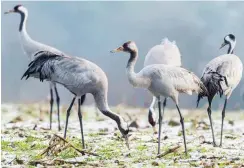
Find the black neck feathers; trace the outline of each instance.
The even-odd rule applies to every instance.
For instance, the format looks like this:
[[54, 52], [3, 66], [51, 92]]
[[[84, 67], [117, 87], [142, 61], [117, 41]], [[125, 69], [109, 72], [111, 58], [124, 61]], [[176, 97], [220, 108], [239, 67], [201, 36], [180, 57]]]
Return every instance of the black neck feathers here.
[[234, 49], [233, 51], [232, 46], [230, 43], [229, 46], [227, 54], [233, 54]]
[[19, 32], [21, 32], [23, 28], [23, 25], [26, 17], [25, 14], [26, 13], [20, 12], [19, 13], [21, 17], [21, 20], [19, 26]]
[[138, 54], [134, 51], [131, 51], [130, 53], [130, 57], [127, 64], [127, 66], [128, 68], [135, 59], [136, 59], [137, 55]]

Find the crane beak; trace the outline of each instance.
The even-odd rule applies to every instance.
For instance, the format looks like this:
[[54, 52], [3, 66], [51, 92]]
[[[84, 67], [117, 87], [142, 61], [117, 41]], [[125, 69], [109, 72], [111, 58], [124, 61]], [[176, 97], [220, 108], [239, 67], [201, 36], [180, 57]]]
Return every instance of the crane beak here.
[[4, 12], [4, 14], [14, 13], [16, 11], [12, 10], [11, 10]]
[[124, 51], [124, 48], [121, 46], [115, 49], [110, 51], [112, 53]]
[[223, 42], [220, 48], [220, 49], [224, 47], [224, 46], [228, 44], [224, 42]]
[[126, 135], [124, 135], [125, 141], [125, 143], [128, 149], [130, 150], [129, 143], [129, 139], [127, 138], [129, 138], [128, 134]]

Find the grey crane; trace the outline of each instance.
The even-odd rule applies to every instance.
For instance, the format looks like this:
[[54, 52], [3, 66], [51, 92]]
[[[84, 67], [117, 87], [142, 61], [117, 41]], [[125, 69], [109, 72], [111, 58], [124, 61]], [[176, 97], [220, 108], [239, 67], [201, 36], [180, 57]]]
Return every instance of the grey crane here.
[[[57, 54], [62, 55], [63, 52], [62, 52], [57, 49], [41, 43], [36, 41], [31, 38], [27, 32], [26, 28], [26, 24], [28, 16], [28, 9], [21, 5], [16, 5], [14, 8], [4, 13], [6, 14], [15, 13], [20, 14], [21, 19], [20, 21], [19, 28], [19, 32], [21, 43], [23, 49], [25, 54], [29, 57], [29, 61], [32, 61], [36, 56], [39, 51], [49, 51]], [[60, 107], [59, 109], [60, 103], [60, 99], [56, 85], [56, 83], [52, 81], [48, 82], [50, 83], [50, 129], [52, 129], [52, 122], [53, 102], [53, 88], [54, 90], [56, 95], [57, 111], [58, 125], [58, 129], [61, 130], [60, 121]], [[82, 98], [81, 96], [81, 103], [82, 105], [85, 99], [85, 95], [84, 94]]]
[[[107, 97], [108, 87], [108, 81], [106, 75], [100, 67], [93, 63], [87, 60], [76, 57], [72, 57], [65, 55], [60, 55], [49, 52], [44, 51], [38, 53], [37, 57], [30, 63], [28, 68], [24, 74], [22, 78], [26, 77], [27, 80], [30, 77], [40, 78], [40, 81], [46, 80], [61, 84], [71, 92], [74, 96], [68, 109], [67, 110], [64, 138], [66, 138], [66, 133], [71, 109], [76, 98], [88, 93], [92, 94], [95, 100], [97, 106], [100, 111], [106, 116], [110, 118], [116, 122], [121, 133], [125, 139], [128, 148], [128, 135], [129, 129], [127, 124], [122, 117], [116, 114], [111, 111], [108, 105]], [[82, 119], [82, 115], [80, 111], [80, 98], [78, 101], [78, 114], [80, 125], [81, 130], [82, 144], [83, 148], [85, 148]]]
[[[180, 116], [180, 120], [182, 128], [184, 143], [185, 150], [185, 154], [187, 154], [186, 140], [185, 136], [184, 119], [181, 113], [180, 109], [178, 105], [178, 97], [179, 93], [186, 93], [191, 95], [193, 92], [200, 93], [204, 95], [209, 95], [207, 90], [199, 78], [193, 73], [183, 68], [168, 65], [160, 64], [155, 64], [144, 67], [139, 73], [134, 73], [134, 67], [136, 62], [138, 58], [138, 49], [134, 41], [128, 41], [121, 46], [111, 51], [112, 52], [121, 52], [121, 51], [129, 53], [130, 57], [128, 61], [126, 69], [127, 69], [127, 74], [129, 82], [135, 87], [145, 88], [149, 90], [152, 94], [160, 100], [160, 96], [164, 96], [166, 98], [170, 97], [176, 105], [178, 111]], [[159, 115], [161, 115], [161, 103], [162, 102], [158, 101]], [[160, 152], [160, 142], [158, 145], [158, 155]], [[161, 134], [160, 130], [158, 134]]]
[[[242, 77], [243, 65], [239, 57], [233, 54], [234, 49], [236, 44], [236, 39], [234, 35], [233, 34], [229, 34], [224, 37], [224, 41], [220, 48], [224, 47], [225, 45], [229, 45], [228, 51], [227, 54], [222, 55], [215, 58], [210, 61], [204, 68], [201, 80], [209, 91], [208, 101], [209, 105], [207, 109], [211, 127], [213, 142], [213, 146], [217, 146], [215, 139], [212, 120], [211, 115], [212, 112], [211, 107], [212, 101], [215, 95], [219, 93], [220, 97], [225, 96], [225, 101], [224, 106], [222, 112], [221, 136], [220, 143], [220, 147], [222, 146], [223, 126], [223, 124], [225, 116], [225, 111], [228, 100], [230, 97], [233, 91], [239, 83]], [[204, 97], [205, 96], [200, 93], [198, 96], [197, 105], [198, 106], [200, 99]]]

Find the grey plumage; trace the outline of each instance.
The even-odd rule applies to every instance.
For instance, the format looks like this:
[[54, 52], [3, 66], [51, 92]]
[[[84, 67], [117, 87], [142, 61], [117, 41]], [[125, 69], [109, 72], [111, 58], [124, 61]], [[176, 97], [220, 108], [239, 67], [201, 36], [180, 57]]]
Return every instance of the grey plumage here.
[[[120, 131], [125, 138], [127, 143], [128, 138], [127, 135], [129, 131], [127, 123], [118, 115], [112, 112], [109, 108], [107, 100], [108, 85], [108, 81], [106, 75], [100, 67], [93, 63], [87, 60], [76, 57], [72, 57], [65, 55], [58, 55], [54, 53], [44, 51], [39, 53], [34, 60], [30, 63], [28, 68], [22, 77], [22, 78], [26, 77], [27, 78], [32, 77], [39, 78], [41, 82], [42, 80], [52, 81], [58, 83], [66, 87], [69, 91], [75, 95], [69, 108], [68, 107], [66, 122], [64, 137], [66, 137], [66, 132], [68, 124], [68, 120], [71, 108], [76, 97], [79, 97], [89, 93], [93, 95], [98, 108], [103, 114], [109, 117], [114, 120], [117, 124]], [[83, 136], [82, 124], [81, 122], [82, 138], [83, 140]], [[79, 112], [79, 116], [81, 115]]]
[[[84, 59], [74, 58], [76, 57], [71, 57], [63, 55], [59, 55], [49, 52], [44, 51], [33, 61], [29, 65], [29, 67], [23, 76], [24, 77], [32, 76], [38, 78], [42, 81], [44, 80], [51, 81], [62, 84], [64, 86], [72, 92], [77, 96], [81, 96], [86, 93], [91, 93], [95, 90], [103, 89], [107, 89], [107, 80], [106, 76], [102, 70], [96, 65]], [[81, 87], [80, 89], [81, 85], [84, 89], [84, 92]], [[93, 85], [96, 84], [96, 87]]]

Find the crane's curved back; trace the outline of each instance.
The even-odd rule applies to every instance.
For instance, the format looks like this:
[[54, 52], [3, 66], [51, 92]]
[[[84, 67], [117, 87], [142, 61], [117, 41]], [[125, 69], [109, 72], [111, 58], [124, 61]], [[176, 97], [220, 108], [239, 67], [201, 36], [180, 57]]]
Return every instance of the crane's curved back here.
[[161, 44], [155, 46], [151, 48], [145, 58], [144, 65], [144, 67], [149, 65], [156, 64], [164, 64], [176, 66], [181, 66], [181, 55], [179, 49], [175, 43], [175, 41], [171, 42], [166, 38], [164, 38], [161, 43]]

